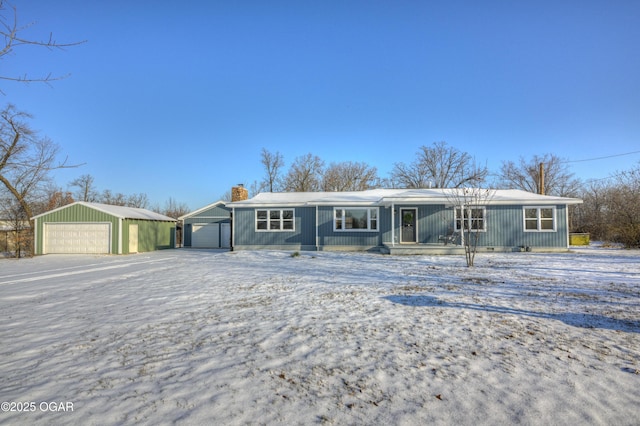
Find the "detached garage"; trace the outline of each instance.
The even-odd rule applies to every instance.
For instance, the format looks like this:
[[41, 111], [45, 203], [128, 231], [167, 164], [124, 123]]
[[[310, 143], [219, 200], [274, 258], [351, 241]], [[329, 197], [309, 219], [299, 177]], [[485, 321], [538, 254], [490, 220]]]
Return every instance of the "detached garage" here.
[[224, 201], [218, 201], [179, 218], [183, 225], [183, 239], [182, 243], [183, 247], [200, 248], [229, 248], [231, 240], [230, 209], [226, 207]]
[[166, 249], [175, 247], [176, 220], [166, 216], [144, 209], [83, 202], [77, 202], [34, 217], [35, 243], [35, 254], [126, 254]]

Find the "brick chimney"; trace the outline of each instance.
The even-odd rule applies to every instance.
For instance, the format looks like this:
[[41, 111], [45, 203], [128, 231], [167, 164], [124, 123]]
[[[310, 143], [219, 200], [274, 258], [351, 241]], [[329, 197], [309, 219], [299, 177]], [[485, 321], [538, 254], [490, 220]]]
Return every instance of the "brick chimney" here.
[[243, 184], [239, 184], [236, 186], [232, 187], [231, 192], [231, 201], [233, 202], [247, 200], [248, 198], [248, 191], [244, 186]]

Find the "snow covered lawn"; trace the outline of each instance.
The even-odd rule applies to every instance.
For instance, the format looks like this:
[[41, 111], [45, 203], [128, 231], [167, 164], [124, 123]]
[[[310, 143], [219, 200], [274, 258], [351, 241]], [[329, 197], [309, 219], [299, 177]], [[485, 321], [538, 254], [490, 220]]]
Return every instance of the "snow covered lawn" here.
[[640, 422], [640, 252], [589, 247], [564, 254], [511, 253], [478, 255], [476, 268], [466, 268], [462, 256], [424, 256], [396, 257], [362, 253], [303, 252], [295, 258], [288, 252], [253, 251], [241, 252], [174, 250], [127, 256], [48, 256], [19, 260], [0, 260], [0, 400], [16, 411], [0, 412], [1, 424], [378, 424], [601, 424], [631, 425]]

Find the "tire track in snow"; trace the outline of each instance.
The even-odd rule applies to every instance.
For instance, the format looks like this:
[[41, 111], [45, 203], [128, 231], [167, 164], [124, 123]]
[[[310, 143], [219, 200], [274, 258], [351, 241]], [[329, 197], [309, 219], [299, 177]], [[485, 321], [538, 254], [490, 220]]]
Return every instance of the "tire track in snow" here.
[[5, 281], [0, 281], [0, 286], [3, 285], [13, 284], [27, 282], [31, 282], [76, 275], [109, 270], [126, 268], [137, 265], [164, 262], [170, 261], [176, 258], [175, 256], [166, 258], [134, 262], [120, 263], [118, 264], [79, 270], [77, 271], [71, 271], [62, 269], [58, 270], [63, 272], [45, 275], [40, 275], [33, 277], [23, 278]]

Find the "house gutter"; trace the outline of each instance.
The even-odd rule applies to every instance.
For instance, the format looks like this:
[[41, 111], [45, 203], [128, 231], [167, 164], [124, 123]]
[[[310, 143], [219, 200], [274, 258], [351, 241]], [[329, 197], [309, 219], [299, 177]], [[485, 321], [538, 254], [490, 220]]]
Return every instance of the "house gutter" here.
[[569, 205], [565, 203], [565, 218], [566, 226], [565, 224], [566, 234], [566, 241], [567, 247], [566, 245], [567, 251], [570, 247], [570, 242], [569, 215]]
[[315, 208], [315, 239], [316, 251], [319, 251], [319, 221], [318, 223], [319, 218], [318, 205], [316, 205]]
[[234, 251], [235, 243], [235, 221], [236, 223], [235, 217], [236, 219], [235, 211], [235, 207], [232, 207], [231, 226], [232, 227], [231, 232], [231, 251]]
[[392, 247], [395, 247], [395, 204], [393, 201], [391, 204], [391, 241]]

